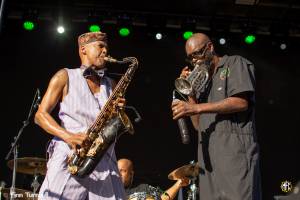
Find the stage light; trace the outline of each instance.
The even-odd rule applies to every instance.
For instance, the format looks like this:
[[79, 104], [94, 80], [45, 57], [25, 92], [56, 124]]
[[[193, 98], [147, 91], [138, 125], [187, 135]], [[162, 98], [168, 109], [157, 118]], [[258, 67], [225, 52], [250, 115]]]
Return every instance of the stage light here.
[[33, 21], [25, 21], [23, 24], [24, 29], [28, 31], [32, 31], [34, 29], [35, 25]]
[[287, 47], [288, 46], [284, 43], [282, 43], [281, 42], [280, 47], [281, 50], [285, 50]]
[[219, 41], [220, 46], [221, 45], [225, 45], [226, 43], [226, 39], [224, 38], [220, 38]]
[[155, 37], [157, 40], [161, 40], [162, 38], [162, 34], [158, 32], [159, 33], [156, 33]]
[[256, 39], [255, 35], [251, 34], [249, 34], [245, 36], [244, 40], [246, 44], [253, 44], [254, 43]]
[[92, 24], [92, 26], [91, 24], [89, 28], [90, 32], [99, 32], [100, 30], [100, 26], [96, 24]]
[[183, 33], [183, 38], [186, 40], [190, 38], [193, 34], [193, 32], [191, 31], [187, 31]]
[[101, 29], [102, 28], [98, 25], [103, 23], [103, 16], [101, 16], [97, 15], [96, 11], [92, 9], [93, 10], [90, 10], [87, 18], [88, 28], [90, 32], [99, 32]]
[[196, 28], [197, 21], [196, 18], [192, 17], [185, 17], [183, 20], [175, 20], [175, 22], [178, 21], [178, 22], [180, 25], [181, 30], [183, 31], [183, 37], [186, 41], [187, 40], [193, 35], [193, 32]]
[[65, 31], [64, 27], [62, 26], [58, 26], [57, 28], [57, 32], [60, 34], [64, 33]]
[[31, 31], [35, 29], [37, 25], [37, 24], [38, 11], [35, 9], [28, 8], [30, 9], [24, 10], [22, 17], [22, 21], [23, 25], [22, 23], [23, 28], [27, 31]]
[[120, 28], [119, 32], [120, 36], [125, 37], [129, 35], [130, 34], [130, 30], [128, 28], [124, 27]]

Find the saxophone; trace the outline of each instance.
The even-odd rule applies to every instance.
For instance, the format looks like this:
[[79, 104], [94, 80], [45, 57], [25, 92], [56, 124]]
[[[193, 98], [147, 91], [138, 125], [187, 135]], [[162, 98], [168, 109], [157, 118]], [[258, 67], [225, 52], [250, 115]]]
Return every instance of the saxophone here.
[[121, 64], [126, 63], [131, 63], [125, 74], [121, 78], [107, 101], [103, 108], [98, 115], [94, 123], [90, 126], [86, 132], [88, 136], [88, 142], [78, 149], [69, 157], [68, 162], [68, 170], [71, 174], [79, 177], [83, 177], [90, 174], [95, 168], [100, 161], [102, 157], [111, 144], [119, 137], [126, 132], [133, 134], [134, 132], [133, 126], [131, 122], [126, 114], [123, 109], [119, 109], [116, 105], [116, 102], [119, 97], [124, 97], [127, 88], [132, 79], [135, 72], [138, 66], [138, 62], [136, 58], [132, 57], [123, 58], [123, 60], [119, 61], [113, 58], [109, 57], [103, 58], [108, 62], [112, 62]]

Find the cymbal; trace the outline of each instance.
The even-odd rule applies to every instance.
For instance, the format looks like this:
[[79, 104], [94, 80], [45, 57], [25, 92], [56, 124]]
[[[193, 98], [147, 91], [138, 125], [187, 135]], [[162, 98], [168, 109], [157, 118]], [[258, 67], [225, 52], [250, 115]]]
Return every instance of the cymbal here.
[[[37, 194], [33, 195], [34, 194], [30, 191], [22, 189], [15, 188], [15, 192], [13, 196], [17, 200], [36, 200], [37, 198]], [[9, 199], [10, 193], [10, 188], [2, 188], [1, 191], [2, 194], [5, 199]]]
[[200, 169], [200, 165], [198, 163], [195, 163], [191, 164], [185, 165], [174, 170], [168, 175], [168, 178], [171, 180], [177, 180], [185, 178], [189, 178], [190, 179], [199, 175]]
[[[46, 159], [34, 157], [25, 157], [21, 158], [18, 158], [17, 161], [17, 169], [16, 171], [21, 173], [35, 175], [33, 174], [38, 174], [45, 175], [47, 167], [46, 166]], [[13, 169], [14, 160], [10, 160], [7, 164], [10, 169]]]

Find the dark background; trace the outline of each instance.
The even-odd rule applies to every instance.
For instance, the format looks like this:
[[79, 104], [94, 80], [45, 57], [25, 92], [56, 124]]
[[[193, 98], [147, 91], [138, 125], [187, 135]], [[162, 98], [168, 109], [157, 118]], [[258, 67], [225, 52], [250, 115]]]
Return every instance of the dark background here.
[[[118, 158], [126, 157], [134, 160], [136, 179], [165, 189], [174, 183], [166, 178], [171, 171], [196, 159], [197, 155], [197, 136], [190, 126], [192, 141], [189, 145], [182, 145], [176, 123], [172, 120], [170, 107], [174, 85], [174, 81], [180, 73], [182, 67], [186, 65], [184, 47], [185, 41], [182, 37], [183, 29], [165, 29], [166, 37], [159, 41], [155, 40], [149, 27], [132, 26], [130, 37], [123, 38], [118, 35], [118, 25], [107, 24], [102, 27], [102, 31], [108, 33], [109, 47], [109, 54], [116, 58], [131, 56], [137, 57], [140, 63], [139, 68], [126, 94], [127, 103], [136, 107], [142, 116], [143, 120], [135, 126], [136, 132], [134, 136], [126, 135], [122, 136], [117, 143], [116, 150]], [[283, 37], [275, 37], [271, 35], [258, 35], [256, 42], [252, 45], [246, 45], [243, 41], [243, 33], [234, 33], [230, 30], [221, 32], [210, 30], [204, 32], [210, 35], [215, 43], [217, 52], [221, 55], [227, 54], [231, 55], [238, 54], [245, 57], [254, 63], [256, 68], [257, 89], [256, 98], [256, 117], [258, 137], [261, 149], [261, 167], [263, 194], [264, 199], [271, 199], [274, 195], [281, 194], [280, 185], [282, 181], [287, 180], [295, 184], [300, 180], [298, 156], [300, 142], [299, 129], [299, 102], [298, 98], [300, 77], [299, 62], [299, 52], [300, 38], [286, 35], [285, 40], [288, 46], [286, 50], [279, 49], [279, 43]], [[1, 72], [0, 84], [2, 112], [1, 127], [0, 180], [4, 180], [9, 187], [11, 183], [12, 171], [6, 166], [5, 156], [9, 150], [13, 138], [21, 127], [28, 114], [36, 88], [40, 88], [43, 95], [46, 90], [49, 81], [55, 72], [64, 67], [74, 68], [79, 66], [80, 62], [77, 49], [77, 36], [87, 31], [88, 22], [71, 21], [67, 23], [66, 33], [62, 35], [56, 33], [54, 20], [40, 20], [37, 29], [31, 32], [25, 31], [21, 28], [22, 19], [16, 15], [11, 14], [16, 10], [29, 7], [30, 3], [43, 7], [36, 1], [28, 1], [27, 4], [16, 1], [7, 2], [4, 23], [0, 40], [0, 50]], [[203, 4], [207, 5], [209, 13], [204, 16], [217, 15], [218, 10], [234, 12], [237, 7], [230, 7], [233, 1], [213, 1], [209, 3], [203, 0], [199, 6], [195, 1], [190, 1], [180, 6], [176, 0], [172, 6], [164, 2], [154, 5], [149, 3], [129, 4], [103, 1], [102, 9], [123, 9], [127, 6], [137, 12], [145, 10], [159, 16], [165, 16], [167, 10], [171, 15], [186, 13], [198, 14], [197, 8], [204, 11]], [[19, 157], [45, 157], [46, 144], [52, 138], [30, 120], [29, 126], [24, 130], [20, 143], [19, 152]], [[286, 7], [280, 6], [275, 7], [273, 12], [278, 13], [275, 17], [285, 22], [292, 22], [299, 26], [298, 18], [291, 14], [299, 9], [290, 1]], [[18, 174], [17, 179], [17, 188], [30, 189], [31, 176]], [[55, 1], [51, 3], [46, 1], [44, 7], [53, 7], [63, 4], [66, 11], [72, 9], [65, 5], [75, 5], [75, 1]], [[109, 69], [112, 72], [124, 73], [126, 69], [112, 64]], [[218, 45], [218, 38], [223, 35], [228, 39], [225, 46]], [[259, 13], [265, 16], [270, 7], [258, 7]], [[286, 5], [279, 1], [260, 1], [264, 4], [273, 3], [277, 5]], [[245, 16], [249, 16], [249, 7], [243, 7]], [[232, 18], [222, 16], [228, 21]], [[86, 1], [99, 6], [96, 2]], [[75, 6], [80, 8], [80, 4]]]

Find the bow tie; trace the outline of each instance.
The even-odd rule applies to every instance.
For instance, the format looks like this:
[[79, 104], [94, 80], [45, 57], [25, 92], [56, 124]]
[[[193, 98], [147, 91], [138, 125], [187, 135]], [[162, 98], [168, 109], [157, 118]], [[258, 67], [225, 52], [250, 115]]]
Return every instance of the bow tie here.
[[99, 79], [103, 77], [105, 74], [106, 68], [102, 69], [96, 70], [91, 67], [82, 66], [83, 70], [84, 68], [83, 74], [84, 78], [95, 77]]

